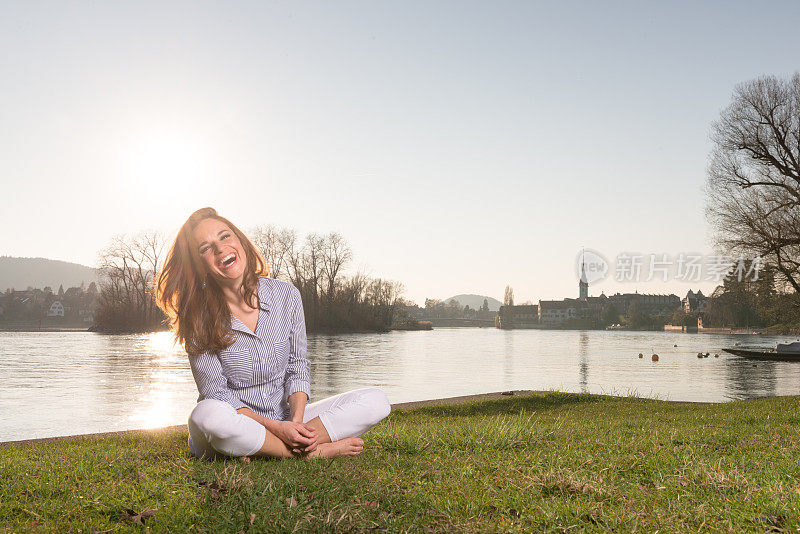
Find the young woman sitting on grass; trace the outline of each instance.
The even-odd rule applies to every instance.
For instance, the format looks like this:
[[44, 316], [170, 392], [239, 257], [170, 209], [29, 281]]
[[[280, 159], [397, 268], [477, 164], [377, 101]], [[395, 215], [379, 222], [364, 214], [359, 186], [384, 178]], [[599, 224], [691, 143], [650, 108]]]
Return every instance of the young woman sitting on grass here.
[[363, 451], [363, 441], [358, 437], [388, 415], [391, 409], [386, 396], [380, 389], [369, 388], [354, 390], [309, 404], [310, 380], [304, 314], [299, 291], [291, 284], [267, 277], [268, 267], [258, 251], [241, 231], [211, 208], [203, 208], [192, 214], [180, 229], [156, 282], [156, 301], [168, 317], [178, 340], [189, 355], [191, 369], [199, 392], [199, 401], [189, 417], [189, 449], [197, 458], [217, 456], [321, 457], [354, 456]]

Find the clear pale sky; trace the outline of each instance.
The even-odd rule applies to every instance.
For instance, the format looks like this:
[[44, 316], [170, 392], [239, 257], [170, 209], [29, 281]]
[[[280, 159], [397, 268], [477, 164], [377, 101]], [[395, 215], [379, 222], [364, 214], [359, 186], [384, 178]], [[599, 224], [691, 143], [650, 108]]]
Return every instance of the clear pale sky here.
[[[786, 77], [800, 68], [800, 5], [796, 2], [614, 2], [17, 2], [0, 3], [0, 177], [2, 184], [0, 255], [47, 257], [91, 265], [113, 234], [155, 229], [173, 233], [193, 210], [209, 204], [243, 228], [272, 223], [307, 232], [339, 231], [350, 243], [357, 261], [374, 275], [402, 281], [411, 300], [478, 292], [501, 299], [508, 283], [519, 301], [578, 296], [574, 259], [584, 245], [613, 259], [621, 250], [646, 254], [711, 253], [710, 233], [703, 214], [709, 126], [729, 101], [735, 84], [767, 73]], [[612, 278], [591, 286], [590, 293], [625, 291], [685, 293], [687, 287], [711, 289], [715, 283], [618, 283]]]

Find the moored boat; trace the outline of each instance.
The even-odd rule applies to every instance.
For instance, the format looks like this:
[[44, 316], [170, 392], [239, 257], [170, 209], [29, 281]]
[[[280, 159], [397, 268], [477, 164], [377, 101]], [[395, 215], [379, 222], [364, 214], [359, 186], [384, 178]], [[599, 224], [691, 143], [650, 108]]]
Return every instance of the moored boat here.
[[750, 359], [778, 361], [796, 361], [800, 362], [800, 341], [796, 342], [778, 344], [772, 348], [738, 348], [722, 349], [727, 352]]

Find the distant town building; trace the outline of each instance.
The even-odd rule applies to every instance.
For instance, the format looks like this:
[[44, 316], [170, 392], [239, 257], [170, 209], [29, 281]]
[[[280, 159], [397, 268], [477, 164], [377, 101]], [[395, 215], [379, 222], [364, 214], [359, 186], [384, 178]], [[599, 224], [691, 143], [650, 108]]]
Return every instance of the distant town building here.
[[579, 300], [586, 301], [588, 298], [588, 280], [586, 276], [585, 267], [585, 262], [582, 262], [580, 279], [579, 282]]
[[704, 311], [707, 301], [707, 297], [699, 289], [696, 294], [690, 290], [681, 302], [681, 305], [685, 313], [694, 313]]
[[61, 301], [56, 300], [52, 303], [47, 313], [47, 317], [64, 317], [65, 309]]
[[75, 299], [80, 298], [84, 291], [81, 287], [69, 287], [64, 293], [63, 297], [66, 299]]
[[608, 297], [610, 302], [619, 313], [623, 314], [627, 314], [635, 302], [638, 312], [648, 315], [667, 315], [673, 312], [677, 308], [681, 306], [681, 299], [675, 294], [661, 295], [639, 294], [638, 292], [632, 294], [628, 293], [624, 294], [617, 293]]
[[77, 287], [71, 287], [66, 290], [61, 289], [62, 296], [60, 299], [49, 286], [44, 289], [31, 288], [21, 291], [9, 289], [0, 294], [0, 306], [4, 312], [0, 314], [1, 321], [28, 322], [32, 324], [40, 325], [42, 320], [51, 319], [57, 321], [59, 325], [72, 324], [76, 325], [89, 324], [93, 322], [93, 311], [96, 305], [98, 296], [96, 285], [92, 284], [87, 291]]
[[539, 317], [539, 305], [502, 305], [499, 310], [495, 319], [495, 326], [503, 329], [536, 327], [540, 324]]
[[93, 311], [91, 310], [85, 310], [81, 309], [83, 310], [79, 310], [79, 315], [84, 323], [92, 324], [94, 322]]
[[560, 301], [552, 300], [539, 300], [539, 316], [541, 324], [547, 326], [556, 326], [561, 324], [570, 319], [574, 319], [578, 317], [578, 313], [579, 301], [575, 299], [565, 299]]
[[583, 300], [586, 304], [586, 308], [583, 316], [586, 317], [597, 320], [601, 320], [606, 310], [608, 309], [609, 305], [608, 297], [602, 292], [601, 295], [597, 297], [592, 297], [588, 296]]
[[[557, 327], [569, 322], [577, 326], [589, 326], [602, 323], [604, 314], [613, 306], [616, 314], [626, 315], [635, 309], [640, 313], [654, 316], [671, 314], [675, 309], [681, 307], [681, 300], [676, 294], [657, 295], [630, 293], [607, 296], [603, 294], [597, 297], [590, 297], [588, 293], [588, 281], [585, 270], [585, 265], [582, 265], [578, 291], [579, 299], [567, 298], [560, 300], [539, 300], [538, 305], [524, 306], [503, 306], [498, 313], [495, 323], [498, 328]], [[538, 316], [536, 321], [531, 317], [535, 310]]]

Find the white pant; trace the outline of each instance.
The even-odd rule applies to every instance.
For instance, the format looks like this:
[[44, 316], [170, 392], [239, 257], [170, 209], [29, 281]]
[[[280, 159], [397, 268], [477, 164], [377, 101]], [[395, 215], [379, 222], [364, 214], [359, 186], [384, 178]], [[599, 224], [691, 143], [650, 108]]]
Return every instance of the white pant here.
[[[263, 445], [266, 435], [266, 428], [251, 418], [236, 412], [232, 405], [215, 399], [205, 399], [197, 404], [190, 415], [188, 423], [189, 433], [188, 443], [191, 454], [199, 458], [206, 457], [213, 458], [219, 454], [236, 457], [253, 455], [259, 451]], [[361, 435], [375, 425], [390, 413], [391, 407], [385, 394], [382, 390], [374, 388], [364, 388], [336, 395], [307, 405], [304, 414], [303, 423], [319, 416], [332, 441]]]

